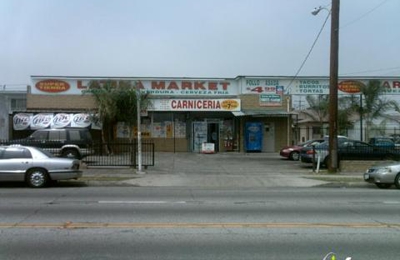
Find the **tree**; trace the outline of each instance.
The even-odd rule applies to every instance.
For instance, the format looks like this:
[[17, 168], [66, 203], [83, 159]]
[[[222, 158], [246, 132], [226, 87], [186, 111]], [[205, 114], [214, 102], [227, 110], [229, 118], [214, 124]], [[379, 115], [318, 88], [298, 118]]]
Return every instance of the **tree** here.
[[306, 101], [307, 101], [309, 105], [308, 109], [303, 111], [303, 113], [314, 121], [319, 123], [321, 129], [322, 129], [328, 118], [329, 96], [330, 95], [317, 95], [319, 96], [311, 95], [307, 95], [306, 97]]
[[361, 94], [364, 96], [364, 101], [362, 106], [360, 106], [360, 102], [358, 101], [353, 104], [353, 110], [360, 114], [360, 118], [365, 118], [366, 125], [366, 129], [365, 134], [366, 140], [369, 140], [370, 131], [373, 126], [373, 120], [379, 118], [386, 117], [385, 111], [386, 112], [393, 109], [398, 109], [398, 105], [396, 101], [387, 99], [382, 97], [384, 93], [384, 88], [379, 80], [370, 80], [367, 85], [364, 85], [360, 87]]
[[[319, 122], [321, 130], [328, 121], [329, 117], [329, 95], [317, 95], [319, 96], [311, 95], [307, 95], [305, 100], [309, 103], [309, 108], [303, 111], [304, 114], [313, 120]], [[353, 127], [353, 125], [350, 119], [351, 111], [350, 106], [351, 108], [352, 103], [347, 100], [346, 97], [340, 97], [338, 100], [340, 109], [338, 109], [338, 134], [345, 134], [346, 130]]]
[[[113, 139], [113, 130], [117, 122], [126, 122], [131, 128], [137, 121], [137, 98], [140, 98], [141, 109], [145, 109], [149, 105], [148, 94], [138, 94], [135, 84], [131, 81], [122, 81], [108, 80], [104, 82], [96, 81], [90, 81], [88, 90], [85, 91], [84, 94], [92, 94], [95, 99], [97, 106], [97, 116], [102, 125], [102, 138], [103, 142], [109, 141]], [[133, 131], [129, 137], [133, 137]]]
[[[148, 94], [140, 92], [138, 96], [138, 90], [136, 84], [131, 81], [120, 81], [118, 90], [116, 93], [116, 104], [118, 113], [116, 118], [118, 122], [123, 122], [128, 125], [130, 130], [135, 126], [137, 122], [137, 110], [139, 109], [140, 111], [146, 109], [150, 106], [150, 101], [148, 98]], [[130, 139], [132, 140], [134, 137], [134, 132], [130, 131]], [[140, 102], [139, 103], [140, 107], [138, 109], [138, 97]]]

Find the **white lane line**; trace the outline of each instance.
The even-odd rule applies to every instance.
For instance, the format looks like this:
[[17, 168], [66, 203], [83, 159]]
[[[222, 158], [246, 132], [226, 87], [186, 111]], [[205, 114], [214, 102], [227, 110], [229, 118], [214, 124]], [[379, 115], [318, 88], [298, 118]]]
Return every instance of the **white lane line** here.
[[400, 204], [400, 201], [385, 201], [382, 203], [387, 204]]
[[99, 204], [186, 204], [186, 202], [184, 201], [98, 201]]

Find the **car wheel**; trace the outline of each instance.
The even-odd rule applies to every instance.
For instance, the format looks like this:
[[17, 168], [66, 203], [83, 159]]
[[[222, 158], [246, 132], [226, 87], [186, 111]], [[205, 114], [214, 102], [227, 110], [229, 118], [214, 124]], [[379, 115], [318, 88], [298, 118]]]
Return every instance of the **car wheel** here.
[[64, 157], [74, 159], [80, 159], [79, 152], [75, 149], [67, 149], [62, 152], [62, 157]]
[[396, 176], [395, 181], [395, 183], [394, 183], [397, 189], [400, 189], [400, 173]]
[[387, 189], [391, 187], [391, 184], [381, 183], [376, 183], [376, 186], [381, 189]]
[[33, 169], [29, 171], [26, 176], [26, 181], [29, 186], [34, 188], [38, 188], [45, 187], [49, 181], [49, 178], [47, 172], [43, 169]]
[[290, 160], [297, 161], [300, 159], [300, 155], [299, 152], [292, 152], [291, 154], [290, 152], [289, 158]]

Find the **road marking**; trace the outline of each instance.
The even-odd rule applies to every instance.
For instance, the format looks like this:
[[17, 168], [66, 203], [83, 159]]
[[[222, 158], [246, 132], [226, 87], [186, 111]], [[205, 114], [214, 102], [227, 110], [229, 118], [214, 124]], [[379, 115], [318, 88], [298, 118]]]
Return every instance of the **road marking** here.
[[400, 204], [400, 201], [385, 201], [382, 203], [387, 204]]
[[0, 223], [0, 229], [13, 228], [31, 228], [35, 229], [40, 228], [76, 229], [86, 228], [88, 229], [111, 228], [129, 228], [133, 229], [146, 228], [166, 228], [164, 229], [173, 228], [264, 228], [268, 229], [277, 228], [332, 228], [400, 228], [400, 223], [123, 223], [79, 222], [76, 223], [72, 222], [66, 222], [64, 223]]
[[186, 202], [184, 201], [98, 201], [99, 204], [186, 204]]

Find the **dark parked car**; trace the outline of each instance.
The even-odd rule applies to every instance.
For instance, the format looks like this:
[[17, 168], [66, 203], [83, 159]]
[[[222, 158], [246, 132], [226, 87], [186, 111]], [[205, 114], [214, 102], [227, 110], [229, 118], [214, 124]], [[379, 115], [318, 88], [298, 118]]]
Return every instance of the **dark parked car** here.
[[[395, 159], [399, 159], [400, 155], [399, 151], [370, 145], [370, 144], [356, 140], [348, 139], [344, 139], [338, 138], [338, 160], [374, 160]], [[318, 158], [319, 155], [322, 164], [326, 166], [329, 160], [329, 142], [327, 141], [315, 146], [315, 155], [314, 150], [310, 147], [303, 148], [301, 152], [301, 161], [307, 163], [313, 163], [313, 157]]]
[[372, 137], [374, 138], [370, 138], [369, 143], [370, 144], [374, 146], [383, 147], [392, 149], [392, 148], [394, 149], [396, 145], [392, 138], [388, 137]]
[[309, 140], [305, 142], [290, 146], [286, 146], [281, 149], [280, 152], [280, 156], [287, 158], [291, 160], [298, 161], [300, 158], [300, 153], [302, 148], [307, 147], [314, 145], [320, 144], [320, 143], [324, 142], [324, 139], [312, 139], [314, 140]]
[[397, 163], [391, 163], [375, 166], [373, 166], [367, 170], [364, 174], [364, 179], [366, 182], [373, 183], [378, 187], [381, 188], [390, 188], [393, 184], [397, 187], [396, 188], [400, 189], [400, 163], [396, 162]]
[[18, 144], [22, 145], [38, 147], [50, 152], [56, 156], [71, 158], [80, 159], [92, 153], [92, 138], [90, 133], [88, 129], [82, 128], [65, 128], [63, 129], [41, 129], [37, 130], [28, 137], [24, 139], [13, 140], [7, 143], [10, 144]]
[[52, 181], [71, 179], [76, 179], [82, 176], [82, 173], [79, 169], [80, 163], [78, 159], [58, 158], [49, 153], [38, 148], [25, 146], [13, 145], [11, 146], [0, 146], [0, 181], [24, 181], [31, 187], [39, 188], [48, 185]]

